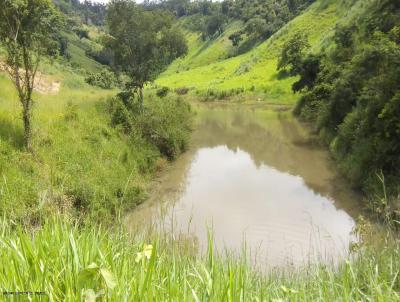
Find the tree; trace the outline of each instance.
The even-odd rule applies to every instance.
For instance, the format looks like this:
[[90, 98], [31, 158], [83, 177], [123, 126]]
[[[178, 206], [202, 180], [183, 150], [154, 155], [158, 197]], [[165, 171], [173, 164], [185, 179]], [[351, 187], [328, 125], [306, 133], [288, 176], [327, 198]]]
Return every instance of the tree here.
[[304, 89], [304, 88], [311, 89], [313, 88], [317, 79], [319, 72], [320, 72], [321, 58], [319, 55], [309, 54], [306, 58], [302, 60], [299, 70], [298, 74], [301, 78], [293, 84], [292, 88], [293, 92], [298, 92]]
[[142, 109], [144, 100], [143, 91], [145, 84], [154, 80], [158, 74], [162, 72], [174, 59], [187, 53], [187, 46], [183, 34], [172, 28], [172, 16], [164, 12], [156, 11], [145, 11], [133, 2], [128, 0], [112, 0], [109, 6], [107, 17], [107, 21], [110, 37], [106, 43], [106, 46], [113, 51], [116, 66], [130, 77], [127, 89], [133, 93], [138, 95]]
[[22, 106], [22, 115], [24, 126], [24, 142], [25, 146], [28, 150], [32, 150], [31, 141], [31, 134], [32, 130], [31, 123], [32, 108], [33, 102], [32, 95], [35, 84], [35, 79], [39, 65], [43, 57], [47, 55], [53, 55], [58, 46], [55, 38], [57, 34], [59, 26], [59, 16], [52, 3], [51, 0], [0, 0], [0, 42], [4, 45], [6, 52], [7, 71], [10, 75], [18, 92], [19, 99]]
[[203, 32], [203, 36], [204, 38], [211, 37], [215, 36], [215, 34], [221, 35], [223, 32], [226, 21], [226, 17], [220, 14], [215, 14], [217, 15], [210, 16], [208, 20], [205, 27], [205, 31]]
[[232, 42], [232, 45], [235, 46], [239, 46], [240, 42], [243, 40], [242, 33], [243, 35], [242, 31], [239, 31], [234, 33], [229, 36], [229, 40], [233, 41]]
[[256, 17], [251, 19], [246, 23], [244, 30], [248, 36], [255, 35], [253, 36], [261, 37], [267, 32], [268, 26], [266, 20], [260, 17]]
[[291, 75], [297, 75], [301, 70], [302, 62], [305, 52], [310, 46], [306, 35], [300, 33], [296, 33], [295, 35], [284, 44], [278, 64], [278, 70], [284, 69], [288, 67], [291, 69], [289, 71]]

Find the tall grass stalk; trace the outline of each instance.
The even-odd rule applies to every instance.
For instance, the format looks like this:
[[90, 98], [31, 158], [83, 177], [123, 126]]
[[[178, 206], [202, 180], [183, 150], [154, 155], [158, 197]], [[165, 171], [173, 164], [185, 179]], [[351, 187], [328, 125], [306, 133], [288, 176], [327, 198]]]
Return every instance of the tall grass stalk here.
[[[376, 248], [372, 246], [364, 246], [352, 260], [345, 261], [336, 268], [323, 265], [318, 265], [291, 272], [272, 271], [267, 274], [256, 273], [245, 259], [217, 255], [213, 248], [213, 241], [210, 236], [208, 253], [202, 258], [186, 252], [180, 245], [168, 238], [158, 237], [147, 243], [146, 238], [131, 238], [122, 230], [107, 231], [101, 227], [79, 226], [61, 219], [55, 219], [47, 222], [40, 228], [33, 231], [12, 225], [5, 218], [1, 222], [0, 253], [0, 283], [2, 295], [1, 300], [14, 301], [29, 297], [13, 296], [4, 296], [4, 292], [31, 291], [30, 298], [34, 301], [400, 301], [400, 253], [399, 244], [393, 240]], [[40, 295], [33, 292], [45, 292]]]

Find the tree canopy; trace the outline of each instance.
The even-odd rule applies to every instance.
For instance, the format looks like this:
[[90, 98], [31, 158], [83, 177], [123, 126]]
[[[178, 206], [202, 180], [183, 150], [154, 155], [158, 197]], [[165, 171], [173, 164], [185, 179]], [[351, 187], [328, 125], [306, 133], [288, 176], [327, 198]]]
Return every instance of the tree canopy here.
[[[381, 196], [383, 173], [388, 195], [397, 197], [400, 192], [400, 117], [400, 41], [399, 37], [400, 15], [400, 3], [396, 0], [376, 0], [365, 6], [361, 16], [357, 19], [362, 21], [338, 25], [332, 38], [332, 47], [325, 48], [318, 54], [305, 54], [300, 46], [295, 46], [298, 42], [289, 47], [290, 51], [281, 53], [282, 67], [286, 61], [298, 67], [292, 69], [293, 73], [300, 76], [300, 80], [293, 85], [294, 90], [303, 90], [304, 92], [294, 112], [303, 119], [313, 123], [323, 139], [328, 143], [333, 154], [338, 161], [340, 169], [350, 179], [354, 186], [360, 187], [367, 192]], [[392, 211], [389, 203], [384, 205], [385, 209], [379, 208], [383, 212]], [[286, 60], [290, 56], [295, 60]]]
[[183, 35], [180, 31], [173, 27], [173, 16], [167, 12], [154, 10], [155, 11], [147, 11], [133, 2], [126, 0], [112, 0], [109, 6], [107, 17], [107, 21], [110, 37], [106, 43], [108, 48], [113, 52], [116, 67], [127, 74], [131, 78], [127, 88], [137, 92], [142, 100], [142, 89], [147, 82], [153, 81], [160, 72], [161, 72], [176, 58], [186, 54], [188, 49]]
[[33, 102], [32, 95], [35, 84], [35, 79], [40, 62], [44, 56], [57, 54], [57, 36], [60, 23], [58, 14], [50, 0], [0, 0], [0, 41], [6, 49], [7, 69], [16, 87], [23, 110], [23, 119], [25, 131], [24, 139], [26, 148], [31, 149], [31, 111]]

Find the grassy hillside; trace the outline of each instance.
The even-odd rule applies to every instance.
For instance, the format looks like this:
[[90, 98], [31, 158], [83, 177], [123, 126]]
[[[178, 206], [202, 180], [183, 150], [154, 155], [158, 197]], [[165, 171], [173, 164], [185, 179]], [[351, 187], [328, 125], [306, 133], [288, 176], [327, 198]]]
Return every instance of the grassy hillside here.
[[297, 100], [297, 96], [292, 94], [291, 87], [294, 80], [278, 73], [276, 69], [278, 55], [284, 42], [290, 38], [295, 32], [302, 32], [307, 34], [314, 49], [319, 49], [323, 43], [324, 39], [329, 35], [336, 22], [343, 13], [336, 1], [319, 1], [314, 4], [303, 14], [293, 20], [272, 37], [245, 54], [229, 58], [233, 47], [228, 38], [233, 31], [241, 26], [240, 22], [231, 23], [223, 35], [214, 40], [203, 42], [200, 36], [193, 33], [187, 34], [190, 48], [189, 54], [185, 58], [175, 61], [157, 80], [158, 85], [174, 88], [185, 87], [200, 91], [215, 90], [226, 90], [242, 88], [251, 94], [268, 102], [275, 103], [292, 104]]
[[0, 73], [0, 154], [0, 187], [1, 215], [6, 215], [10, 218], [35, 219], [55, 211], [69, 211], [75, 209], [88, 211], [89, 216], [96, 216], [102, 213], [101, 218], [105, 219], [118, 208], [129, 195], [129, 207], [143, 200], [144, 185], [147, 179], [146, 174], [150, 172], [149, 165], [159, 155], [152, 149], [142, 144], [133, 144], [110, 125], [106, 99], [115, 94], [115, 91], [100, 90], [87, 85], [81, 76], [60, 66], [56, 67], [44, 66], [42, 76], [49, 83], [58, 80], [61, 84], [60, 91], [48, 94], [34, 94], [34, 156], [24, 151], [22, 145], [23, 130], [20, 115], [20, 105], [11, 82], [4, 73]]
[[73, 33], [64, 33], [69, 42], [68, 51], [71, 57], [68, 62], [75, 68], [80, 68], [90, 72], [97, 72], [103, 68], [103, 66], [92, 58], [88, 57], [85, 51], [91, 48], [96, 48], [101, 47], [97, 43], [92, 40], [86, 39], [87, 38], [80, 39]]

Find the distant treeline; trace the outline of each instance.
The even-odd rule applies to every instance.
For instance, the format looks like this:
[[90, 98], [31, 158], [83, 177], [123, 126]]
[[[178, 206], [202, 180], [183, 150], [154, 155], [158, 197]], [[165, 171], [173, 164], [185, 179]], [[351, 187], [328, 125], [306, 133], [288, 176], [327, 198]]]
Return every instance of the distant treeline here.
[[106, 5], [100, 3], [84, 0], [86, 1], [72, 0], [52, 0], [55, 4], [64, 14], [75, 17], [80, 18], [80, 21], [86, 24], [92, 24], [97, 26], [101, 26], [105, 24], [106, 9]]
[[243, 51], [248, 50], [258, 41], [267, 39], [316, 0], [227, 0], [220, 2], [215, 2], [204, 0], [195, 1], [185, 0], [164, 0], [162, 1], [144, 1], [143, 6], [147, 9], [163, 9], [171, 11], [176, 17], [192, 17], [189, 22], [185, 23], [189, 30], [202, 31], [204, 39], [211, 38], [221, 34], [229, 21], [239, 20], [244, 23], [243, 29], [231, 34], [230, 39], [234, 46], [240, 46]]

